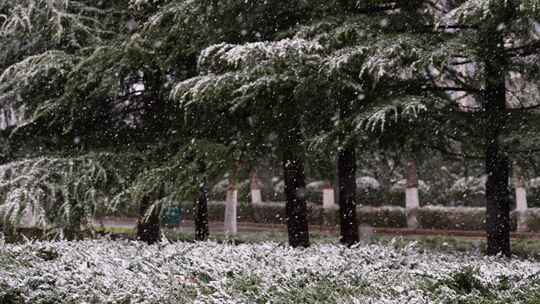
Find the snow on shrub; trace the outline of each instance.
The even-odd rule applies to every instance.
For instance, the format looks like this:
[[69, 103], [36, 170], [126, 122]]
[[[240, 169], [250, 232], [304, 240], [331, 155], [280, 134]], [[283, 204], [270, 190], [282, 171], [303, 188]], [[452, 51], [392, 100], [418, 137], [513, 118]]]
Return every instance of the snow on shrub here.
[[325, 187], [327, 184], [327, 182], [323, 181], [315, 181], [308, 183], [306, 186], [306, 190], [311, 191], [322, 191]]
[[[214, 200], [226, 200], [226, 194], [228, 190], [229, 186], [229, 178], [220, 181], [215, 184], [209, 194], [210, 198]], [[238, 192], [239, 197], [238, 199], [242, 201], [243, 200], [245, 201], [249, 193], [250, 189], [250, 180], [246, 179], [236, 183], [236, 188]]]
[[428, 205], [418, 209], [418, 220], [422, 228], [429, 229], [440, 229], [463, 230], [485, 230], [485, 208], [476, 207], [451, 207]]
[[375, 178], [368, 176], [364, 176], [356, 179], [356, 185], [357, 189], [363, 190], [366, 191], [375, 190], [379, 190], [381, 186], [379, 182]]
[[405, 209], [401, 207], [395, 206], [386, 206], [378, 207], [364, 206], [360, 206], [357, 210], [358, 217], [360, 225], [366, 225], [374, 227], [397, 228], [403, 228], [407, 227], [407, 221]]
[[459, 193], [484, 194], [485, 192], [485, 187], [487, 176], [483, 175], [485, 176], [477, 177], [469, 176], [458, 179], [452, 186], [450, 189], [450, 192], [455, 193]]
[[[401, 179], [391, 186], [390, 191], [392, 192], [404, 192], [407, 186], [407, 180], [405, 179]], [[422, 180], [418, 180], [418, 189], [420, 192], [427, 193], [430, 191], [430, 186], [427, 184]]]
[[528, 188], [537, 189], [535, 188], [540, 188], [540, 177], [535, 177], [537, 178], [530, 179], [527, 183]]
[[275, 183], [273, 187], [274, 192], [278, 194], [283, 194], [285, 190], [285, 185], [284, 181], [279, 181]]
[[350, 248], [328, 244], [313, 246], [306, 249], [294, 249], [274, 243], [233, 245], [212, 243], [166, 243], [150, 246], [135, 242], [115, 242], [99, 240], [80, 242], [42, 242], [19, 245], [5, 245], [0, 247], [0, 303], [277, 303], [484, 303], [488, 299], [493, 303], [528, 303], [540, 295], [538, 276], [540, 264], [528, 261], [476, 256], [468, 254], [444, 254], [423, 252], [416, 249], [413, 243], [400, 248], [397, 244], [361, 246]]

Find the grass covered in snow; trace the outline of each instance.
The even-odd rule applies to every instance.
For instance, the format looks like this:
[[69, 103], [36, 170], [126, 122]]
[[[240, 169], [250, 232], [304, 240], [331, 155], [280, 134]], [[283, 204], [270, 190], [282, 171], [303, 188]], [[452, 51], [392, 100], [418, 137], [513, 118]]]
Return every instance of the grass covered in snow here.
[[272, 242], [234, 245], [211, 242], [203, 243], [178, 242], [149, 246], [137, 242], [96, 240], [80, 242], [39, 242], [20, 245], [0, 245], [0, 303], [241, 303], [530, 303], [540, 303], [540, 263], [523, 260], [513, 260], [460, 253], [446, 254], [424, 251], [411, 244], [402, 247], [392, 243], [384, 245], [376, 244], [347, 248], [330, 244], [319, 244], [307, 249], [294, 249]]

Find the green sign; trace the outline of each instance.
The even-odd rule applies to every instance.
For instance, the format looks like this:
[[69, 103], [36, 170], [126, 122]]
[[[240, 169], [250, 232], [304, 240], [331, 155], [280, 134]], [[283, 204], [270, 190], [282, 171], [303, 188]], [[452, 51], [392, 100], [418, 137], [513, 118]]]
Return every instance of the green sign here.
[[181, 209], [178, 207], [169, 207], [164, 210], [162, 217], [162, 223], [167, 226], [179, 226], [181, 221]]

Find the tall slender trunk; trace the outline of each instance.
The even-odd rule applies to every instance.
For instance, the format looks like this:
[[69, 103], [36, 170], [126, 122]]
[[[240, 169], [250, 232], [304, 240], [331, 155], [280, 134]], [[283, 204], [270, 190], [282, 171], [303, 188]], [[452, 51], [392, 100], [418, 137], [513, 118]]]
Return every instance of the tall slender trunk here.
[[307, 247], [310, 245], [309, 238], [309, 231], [307, 217], [307, 206], [305, 198], [305, 188], [304, 155], [302, 143], [303, 137], [299, 128], [291, 128], [282, 139], [282, 145], [283, 152], [282, 163], [284, 175], [286, 202], [286, 210], [288, 234], [290, 247]]
[[157, 207], [149, 216], [146, 216], [147, 211], [151, 204], [151, 201], [149, 197], [144, 197], [141, 202], [139, 209], [139, 216], [137, 224], [137, 239], [145, 242], [151, 244], [155, 243], [159, 241], [161, 232], [160, 229], [160, 220], [159, 216], [160, 212]]
[[499, 154], [498, 145], [490, 145], [486, 154], [486, 166], [488, 169], [488, 179], [486, 185], [486, 221], [487, 243], [487, 254], [494, 255], [501, 253], [507, 256], [511, 256], [510, 235], [510, 211], [508, 179], [510, 170], [509, 161], [507, 157]]
[[208, 220], [208, 189], [205, 181], [200, 188], [199, 192], [199, 196], [195, 203], [195, 215], [194, 219], [195, 225], [195, 239], [198, 241], [204, 241], [208, 240], [209, 233]]
[[350, 123], [353, 112], [352, 105], [348, 98], [337, 95], [338, 105], [338, 114], [340, 125], [340, 132], [338, 136], [338, 143], [340, 147], [337, 154], [337, 169], [338, 199], [340, 222], [340, 243], [350, 246], [359, 242], [358, 224], [356, 208], [356, 155], [355, 142], [348, 139]]
[[507, 62], [503, 48], [504, 44], [502, 34], [493, 27], [484, 37], [485, 52], [484, 56], [485, 74], [484, 108], [486, 116], [486, 127], [485, 138], [486, 142], [485, 155], [485, 166], [488, 177], [486, 184], [486, 221], [487, 243], [487, 255], [493, 255], [501, 253], [507, 256], [511, 256], [510, 239], [510, 221], [509, 186], [510, 162], [501, 145], [501, 138], [506, 122], [506, 82]]
[[337, 159], [338, 175], [338, 199], [340, 219], [340, 243], [350, 246], [360, 241], [359, 240], [358, 225], [356, 213], [356, 181], [355, 177], [356, 171], [356, 162], [354, 146], [348, 145], [338, 151]]

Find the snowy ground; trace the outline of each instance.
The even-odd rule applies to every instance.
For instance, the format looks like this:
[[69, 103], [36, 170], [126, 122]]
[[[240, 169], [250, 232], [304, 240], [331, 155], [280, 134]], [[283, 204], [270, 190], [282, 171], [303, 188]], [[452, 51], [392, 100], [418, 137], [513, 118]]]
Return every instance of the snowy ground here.
[[213, 243], [179, 243], [150, 246], [135, 242], [98, 240], [81, 242], [45, 242], [20, 245], [0, 245], [0, 303], [476, 303], [536, 303], [540, 297], [540, 264], [528, 261], [465, 255], [447, 255], [423, 252], [412, 245], [400, 249], [391, 245], [366, 245], [351, 249], [328, 244], [316, 245], [308, 249], [293, 249], [274, 243], [247, 244], [238, 246]]

